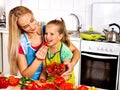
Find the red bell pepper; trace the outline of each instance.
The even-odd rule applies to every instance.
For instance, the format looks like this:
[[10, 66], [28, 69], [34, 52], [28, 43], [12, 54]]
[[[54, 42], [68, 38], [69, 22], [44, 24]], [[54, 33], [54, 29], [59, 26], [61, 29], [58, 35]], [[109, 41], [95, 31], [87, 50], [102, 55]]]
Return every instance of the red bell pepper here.
[[44, 90], [60, 90], [58, 89], [57, 89], [55, 85], [51, 83], [45, 83], [47, 84], [43, 85]]
[[36, 82], [32, 81], [34, 82], [29, 83], [27, 87], [27, 90], [44, 90], [42, 86], [39, 86]]
[[73, 90], [73, 84], [72, 83], [64, 82], [66, 83], [62, 83], [60, 86], [60, 90]]
[[60, 84], [65, 83], [65, 79], [62, 77], [58, 77], [54, 79], [54, 84], [58, 86], [59, 88]]
[[80, 85], [77, 89], [78, 90], [88, 90], [88, 87], [84, 85]]
[[5, 77], [1, 76], [0, 79], [0, 89], [5, 88], [7, 88], [9, 85], [9, 81], [8, 83], [7, 77]]

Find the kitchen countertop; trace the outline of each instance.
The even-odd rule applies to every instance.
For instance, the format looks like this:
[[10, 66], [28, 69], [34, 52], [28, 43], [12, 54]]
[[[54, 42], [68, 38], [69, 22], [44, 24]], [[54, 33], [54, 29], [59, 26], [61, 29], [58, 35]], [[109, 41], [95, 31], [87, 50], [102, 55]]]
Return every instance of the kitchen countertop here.
[[8, 32], [7, 28], [1, 27], [0, 28], [0, 33], [8, 33]]
[[[80, 36], [78, 35], [80, 34], [71, 34], [73, 35], [69, 35], [71, 41], [72, 40], [81, 40]], [[8, 33], [8, 29], [6, 28], [0, 27], [0, 33]]]
[[12, 90], [13, 87], [11, 86], [9, 86], [5, 89], [0, 89], [1, 90]]

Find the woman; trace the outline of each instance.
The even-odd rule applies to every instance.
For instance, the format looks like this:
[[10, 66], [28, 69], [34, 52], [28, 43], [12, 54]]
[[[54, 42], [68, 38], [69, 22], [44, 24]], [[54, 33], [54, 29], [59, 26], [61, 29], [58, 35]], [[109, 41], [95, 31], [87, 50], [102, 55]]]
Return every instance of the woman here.
[[[11, 74], [16, 75], [17, 75], [18, 70], [18, 68], [22, 76], [33, 77], [31, 78], [35, 79], [46, 78], [44, 77], [45, 73], [44, 61], [47, 51], [48, 47], [44, 45], [42, 45], [43, 40], [44, 42], [43, 36], [43, 32], [42, 25], [37, 22], [33, 15], [32, 11], [27, 8], [23, 6], [17, 6], [10, 11], [9, 16], [9, 34], [8, 51], [8, 55], [10, 66], [10, 70]], [[67, 66], [71, 65], [71, 69], [70, 67], [64, 74], [70, 74], [73, 69], [79, 58], [80, 54], [79, 50], [71, 43], [70, 42], [70, 47], [69, 47], [72, 52], [73, 52], [73, 55], [72, 62]], [[41, 72], [42, 70], [40, 69], [43, 69], [43, 73]], [[36, 75], [34, 74], [38, 74], [36, 78]], [[30, 48], [30, 52], [29, 50]], [[37, 71], [38, 69], [38, 73]], [[30, 55], [31, 54], [33, 55]]]

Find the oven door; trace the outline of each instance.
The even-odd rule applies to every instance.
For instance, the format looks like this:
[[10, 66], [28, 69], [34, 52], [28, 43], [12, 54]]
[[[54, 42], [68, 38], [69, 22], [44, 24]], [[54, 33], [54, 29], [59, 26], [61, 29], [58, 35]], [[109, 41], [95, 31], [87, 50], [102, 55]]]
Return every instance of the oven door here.
[[81, 69], [80, 84], [83, 84], [89, 86], [94, 86], [102, 89], [109, 90], [117, 90], [118, 74], [118, 56], [112, 55], [101, 54], [88, 52], [81, 52]]

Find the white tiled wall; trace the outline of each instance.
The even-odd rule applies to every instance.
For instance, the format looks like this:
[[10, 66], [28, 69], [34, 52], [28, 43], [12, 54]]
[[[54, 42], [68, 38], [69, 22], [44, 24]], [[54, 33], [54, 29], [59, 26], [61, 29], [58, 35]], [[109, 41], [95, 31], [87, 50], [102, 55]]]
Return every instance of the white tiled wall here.
[[91, 25], [91, 8], [93, 3], [100, 2], [120, 2], [120, 0], [34, 0], [35, 5], [34, 3], [33, 5], [33, 0], [22, 0], [23, 3], [22, 4], [29, 7], [33, 10], [35, 15], [37, 19], [37, 20], [42, 21], [48, 22], [49, 20], [54, 19], [57, 17], [65, 17], [69, 15], [70, 13], [74, 13], [80, 16], [80, 18], [82, 21], [82, 29], [84, 29], [84, 30], [89, 28]]
[[87, 30], [91, 25], [91, 12], [92, 4], [98, 2], [120, 2], [120, 0], [5, 0], [7, 1], [7, 5], [5, 6], [9, 7], [6, 9], [11, 9], [10, 6], [12, 7], [16, 5], [20, 5], [18, 3], [20, 3], [21, 5], [21, 1], [22, 3], [22, 5], [26, 6], [32, 10], [35, 16], [38, 21], [43, 21], [47, 22], [52, 19], [55, 19], [57, 17], [61, 17], [66, 18], [70, 13], [74, 13], [80, 16], [80, 17], [82, 24], [82, 28], [83, 30]]

